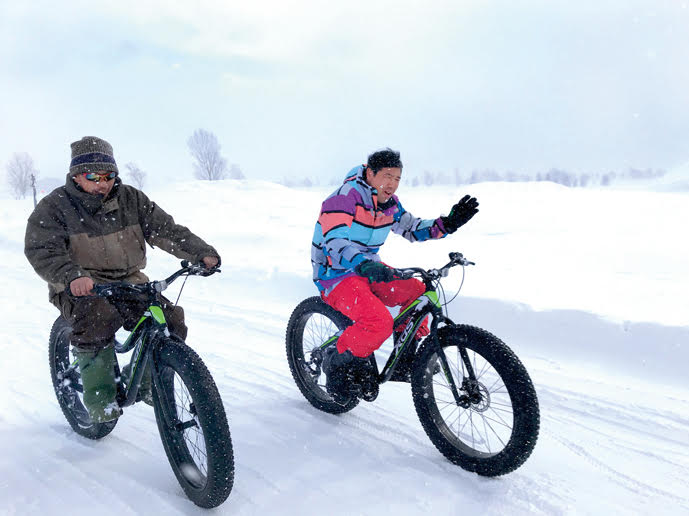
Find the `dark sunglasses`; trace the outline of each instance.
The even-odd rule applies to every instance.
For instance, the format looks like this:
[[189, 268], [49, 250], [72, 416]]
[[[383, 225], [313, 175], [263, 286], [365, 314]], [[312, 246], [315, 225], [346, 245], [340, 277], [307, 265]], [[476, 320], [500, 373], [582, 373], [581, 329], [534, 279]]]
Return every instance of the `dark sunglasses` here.
[[98, 183], [102, 181], [108, 181], [112, 180], [117, 177], [118, 173], [113, 171], [107, 174], [102, 174], [91, 172], [83, 173], [82, 175], [85, 179], [89, 181]]

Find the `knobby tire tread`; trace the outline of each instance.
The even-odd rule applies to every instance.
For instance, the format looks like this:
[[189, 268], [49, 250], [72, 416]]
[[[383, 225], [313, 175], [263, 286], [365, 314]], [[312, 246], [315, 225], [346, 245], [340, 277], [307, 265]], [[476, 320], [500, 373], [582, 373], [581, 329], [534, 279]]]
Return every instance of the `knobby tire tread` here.
[[305, 325], [311, 315], [320, 314], [330, 319], [341, 330], [352, 324], [351, 320], [344, 315], [328, 305], [317, 295], [304, 300], [296, 307], [291, 315], [286, 332], [286, 348], [287, 360], [294, 380], [302, 394], [310, 404], [319, 410], [333, 414], [341, 414], [349, 411], [358, 405], [360, 399], [353, 395], [347, 402], [341, 404], [326, 398], [325, 391], [312, 381], [306, 378], [303, 368], [304, 362], [303, 335]]
[[87, 424], [78, 421], [63, 394], [63, 387], [57, 377], [59, 366], [69, 365], [69, 355], [71, 327], [68, 321], [60, 315], [55, 321], [52, 326], [49, 338], [49, 363], [51, 375], [51, 381], [62, 412], [72, 429], [78, 434], [89, 439], [98, 440], [109, 434], [116, 426], [118, 419], [104, 423], [93, 423]]
[[172, 370], [182, 379], [193, 401], [203, 433], [208, 465], [207, 482], [203, 488], [198, 488], [190, 483], [181, 468], [181, 462], [177, 457], [185, 454], [186, 446], [179, 438], [175, 439], [170, 428], [165, 423], [161, 404], [163, 399], [154, 384], [153, 395], [155, 414], [160, 434], [168, 459], [177, 479], [187, 495], [196, 505], [206, 508], [217, 507], [225, 501], [232, 490], [234, 478], [234, 465], [233, 450], [228, 422], [222, 401], [216, 385], [208, 369], [196, 352], [172, 334], [160, 347], [158, 367], [162, 370]]
[[483, 329], [467, 325], [457, 325], [442, 327], [438, 332], [438, 338], [442, 347], [461, 346], [480, 354], [499, 374], [507, 389], [512, 403], [514, 420], [511, 437], [504, 449], [494, 456], [486, 458], [475, 457], [464, 453], [445, 438], [434, 422], [429, 404], [434, 403], [433, 394], [426, 389], [425, 375], [432, 374], [429, 362], [435, 352], [431, 342], [427, 339], [419, 351], [414, 363], [412, 377], [412, 391], [414, 404], [419, 418], [425, 431], [438, 450], [451, 462], [467, 470], [486, 476], [500, 476], [514, 471], [526, 461], [532, 452], [538, 438], [540, 419], [538, 399], [534, 387], [526, 369], [511, 349], [495, 336]]

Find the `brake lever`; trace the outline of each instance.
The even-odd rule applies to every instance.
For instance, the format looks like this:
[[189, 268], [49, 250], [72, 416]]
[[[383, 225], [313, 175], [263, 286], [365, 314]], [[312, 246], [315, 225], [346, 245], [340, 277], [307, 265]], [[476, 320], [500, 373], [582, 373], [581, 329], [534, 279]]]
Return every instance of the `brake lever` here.
[[215, 273], [219, 273], [222, 271], [219, 269], [220, 265], [216, 265], [210, 269], [206, 268], [203, 263], [193, 264], [187, 260], [181, 260], [181, 266], [186, 269], [187, 269], [189, 274], [203, 276], [209, 276]]

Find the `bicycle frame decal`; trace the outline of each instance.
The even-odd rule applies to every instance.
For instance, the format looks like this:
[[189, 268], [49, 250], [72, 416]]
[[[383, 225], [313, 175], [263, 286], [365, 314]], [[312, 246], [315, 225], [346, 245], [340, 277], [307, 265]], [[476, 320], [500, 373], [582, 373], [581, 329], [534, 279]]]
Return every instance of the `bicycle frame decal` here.
[[[395, 317], [395, 323], [402, 319], [412, 308], [416, 307], [420, 308], [424, 306], [430, 300], [436, 307], [440, 308], [441, 304], [438, 295], [436, 291], [430, 290], [423, 294], [413, 302], [406, 308]], [[427, 299], [422, 299], [425, 297]]]
[[134, 341], [137, 336], [137, 331], [141, 326], [144, 321], [148, 319], [148, 315], [143, 315], [139, 320], [125, 341], [122, 345], [116, 345], [116, 349], [118, 353], [124, 353], [130, 350], [134, 344]]
[[143, 354], [145, 340], [146, 336], [144, 334], [138, 342], [133, 354], [133, 358], [131, 362], [132, 364], [131, 377], [134, 378], [138, 369], [139, 363]]
[[436, 291], [431, 290], [424, 293], [423, 296], [426, 296], [436, 307], [441, 308], [441, 304], [438, 295]]
[[156, 322], [160, 324], [165, 324], [166, 322], [164, 314], [162, 308], [154, 305], [149, 306], [149, 311], [151, 315]]
[[399, 337], [395, 346], [394, 351], [397, 357], [401, 351], [402, 344], [405, 343], [410, 335], [415, 334], [423, 319], [421, 318], [415, 319], [411, 317], [405, 328]]
[[394, 320], [396, 324], [399, 320], [400, 320], [414, 307], [420, 303], [421, 299], [422, 298], [419, 298], [414, 301], [406, 308], [396, 316]]
[[[395, 318], [394, 323], [396, 324], [402, 319], [409, 315], [409, 319], [406, 324], [404, 329], [396, 340], [390, 358], [383, 374], [387, 379], [391, 373], [386, 373], [385, 371], [390, 371], [394, 366], [408, 343], [412, 340], [418, 329], [420, 327], [428, 312], [434, 311], [432, 308], [425, 308], [430, 302], [439, 308], [440, 304], [439, 299], [435, 291], [428, 291], [417, 299]], [[409, 310], [413, 308], [415, 313], [408, 314]]]

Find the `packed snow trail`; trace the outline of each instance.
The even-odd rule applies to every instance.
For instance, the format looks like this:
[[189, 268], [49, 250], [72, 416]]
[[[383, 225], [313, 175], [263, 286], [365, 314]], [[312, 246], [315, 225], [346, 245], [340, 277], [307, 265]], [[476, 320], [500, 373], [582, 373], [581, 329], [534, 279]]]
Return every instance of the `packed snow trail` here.
[[[334, 416], [317, 411], [302, 397], [292, 379], [285, 357], [284, 332], [291, 311], [302, 298], [315, 294], [307, 273], [264, 267], [262, 254], [252, 261], [255, 240], [249, 234], [245, 239], [219, 239], [224, 273], [207, 278], [189, 278], [181, 298], [189, 327], [188, 343], [200, 354], [216, 380], [230, 422], [236, 463], [234, 490], [216, 514], [495, 514], [685, 514], [689, 512], [689, 388], [682, 372], [688, 358], [689, 327], [652, 322], [620, 322], [575, 309], [535, 310], [524, 304], [461, 294], [450, 307], [451, 318], [484, 327], [505, 341], [523, 361], [537, 388], [542, 418], [540, 436], [533, 455], [514, 473], [495, 479], [483, 478], [452, 465], [431, 445], [416, 416], [408, 384], [387, 383], [375, 403], [362, 403], [348, 414]], [[144, 514], [207, 514], [188, 501], [175, 479], [159, 439], [152, 408], [140, 403], [126, 410], [113, 433], [96, 443], [73, 434], [61, 413], [49, 379], [47, 336], [57, 312], [47, 301], [45, 284], [32, 272], [22, 254], [24, 212], [4, 209], [5, 222], [0, 232], [0, 259], [4, 265], [0, 304], [5, 315], [0, 337], [0, 378], [0, 512], [4, 514]], [[178, 261], [153, 251], [147, 272], [154, 280], [174, 271]], [[281, 243], [309, 231], [296, 223], [294, 231], [281, 226], [269, 229]], [[427, 262], [399, 263], [403, 266], [443, 261], [437, 250], [429, 249]], [[188, 224], [195, 230], [202, 225], [200, 215]], [[292, 251], [267, 257], [276, 262]]]

